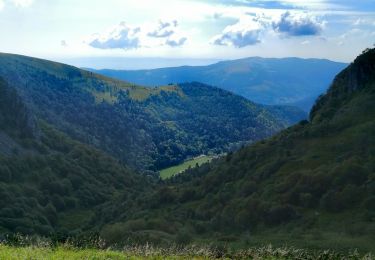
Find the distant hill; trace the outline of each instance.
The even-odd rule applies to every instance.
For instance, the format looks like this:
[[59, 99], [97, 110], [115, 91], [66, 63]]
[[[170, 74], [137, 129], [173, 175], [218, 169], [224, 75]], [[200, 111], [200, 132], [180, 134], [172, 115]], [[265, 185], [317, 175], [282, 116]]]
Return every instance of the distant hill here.
[[150, 87], [174, 83], [197, 81], [207, 84], [219, 87], [245, 97], [257, 103], [272, 105], [295, 105], [306, 111], [310, 110], [317, 97], [325, 92], [328, 88], [330, 83], [335, 75], [344, 68], [346, 64], [327, 60], [317, 59], [281, 58], [283, 59], [252, 57], [238, 60], [224, 61], [212, 65], [204, 66], [187, 66], [155, 69], [149, 70], [98, 70], [88, 69], [106, 76]]
[[128, 166], [144, 171], [155, 171], [181, 162], [187, 158], [210, 153], [220, 153], [232, 150], [244, 144], [267, 137], [306, 117], [305, 113], [293, 107], [275, 107], [258, 105], [224, 90], [198, 83], [175, 84], [152, 89], [112, 79], [66, 65], [19, 55], [0, 54], [0, 75], [23, 99], [32, 115], [47, 122], [71, 138], [98, 148], [119, 159]]
[[[106, 236], [134, 233], [144, 237], [145, 231], [164, 232], [179, 239], [189, 241], [201, 239], [247, 246], [254, 244], [271, 243], [281, 245], [293, 245], [316, 248], [359, 248], [364, 251], [374, 250], [375, 240], [375, 102], [375, 49], [367, 50], [345, 69], [337, 75], [327, 93], [319, 98], [311, 112], [309, 121], [304, 121], [283, 131], [272, 138], [258, 142], [210, 163], [188, 171], [170, 180], [149, 196], [142, 206], [137, 205], [136, 217], [113, 214], [107, 210], [108, 216], [112, 216], [118, 223], [105, 225], [101, 233]], [[132, 229], [136, 222], [138, 228]]]

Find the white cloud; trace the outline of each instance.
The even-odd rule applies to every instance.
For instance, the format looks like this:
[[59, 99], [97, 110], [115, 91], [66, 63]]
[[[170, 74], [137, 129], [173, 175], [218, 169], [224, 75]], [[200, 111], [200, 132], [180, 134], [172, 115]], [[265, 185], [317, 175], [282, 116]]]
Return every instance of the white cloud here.
[[273, 28], [275, 31], [285, 35], [292, 36], [300, 36], [319, 35], [323, 28], [324, 23], [320, 22], [313, 16], [306, 13], [298, 13], [284, 12], [278, 20], [272, 23]]
[[152, 37], [163, 38], [171, 36], [173, 34], [174, 34], [178, 24], [176, 20], [169, 22], [164, 22], [160, 20], [159, 23], [159, 25], [152, 31], [148, 33], [148, 36]]
[[119, 25], [113, 28], [105, 33], [101, 35], [98, 34], [94, 35], [92, 40], [88, 44], [93, 47], [100, 49], [129, 49], [138, 48], [140, 45], [139, 35], [140, 33], [140, 27], [134, 27], [128, 26], [125, 22], [121, 22]]
[[4, 1], [2, 0], [0, 0], [0, 10], [2, 10], [4, 6]]
[[188, 38], [178, 29], [178, 23], [176, 20], [168, 21], [160, 21], [156, 24], [148, 24], [146, 23], [139, 26], [135, 26], [129, 25], [123, 22], [103, 34], [94, 34], [88, 42], [91, 47], [98, 49], [123, 49], [127, 50], [140, 48], [144, 47], [149, 48], [160, 46], [165, 46], [176, 47], [184, 45]]
[[246, 47], [244, 46], [254, 45], [261, 42], [260, 38], [261, 34], [264, 29], [263, 25], [256, 17], [251, 17], [247, 15], [243, 17], [236, 23], [232, 25], [227, 26], [220, 35], [215, 36], [210, 42], [215, 45], [232, 46], [239, 48]]
[[166, 40], [161, 43], [159, 41], [159, 45], [166, 45], [172, 47], [178, 47], [184, 45], [187, 40], [187, 38], [179, 29], [177, 20], [168, 21], [164, 21], [160, 20], [157, 26], [150, 26], [154, 28], [152, 30], [147, 33], [147, 37], [154, 38], [164, 39]]
[[168, 39], [165, 42], [166, 45], [173, 47], [178, 47], [184, 45], [187, 40], [187, 38], [185, 37], [180, 37], [174, 38], [172, 37]]
[[[301, 11], [287, 12], [280, 10], [279, 11], [261, 12], [254, 10], [254, 12], [248, 12], [241, 15], [237, 23], [225, 27], [222, 33], [214, 37], [210, 42], [215, 45], [232, 46], [239, 48], [251, 45], [255, 45], [262, 42], [262, 38], [269, 34], [287, 36], [301, 36], [320, 35], [324, 27], [324, 22], [319, 20], [314, 15]], [[308, 44], [308, 42], [306, 41], [301, 44]], [[222, 14], [222, 16], [229, 15], [227, 14]]]

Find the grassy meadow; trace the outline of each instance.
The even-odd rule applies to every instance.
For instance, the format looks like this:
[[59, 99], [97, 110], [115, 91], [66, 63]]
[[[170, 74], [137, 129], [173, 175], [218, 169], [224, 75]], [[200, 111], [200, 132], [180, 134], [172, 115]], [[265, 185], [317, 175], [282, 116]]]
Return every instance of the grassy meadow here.
[[211, 156], [204, 155], [188, 160], [178, 165], [167, 168], [160, 171], [160, 176], [162, 179], [166, 179], [174, 176], [175, 175], [180, 173], [188, 169], [189, 168], [194, 168], [197, 164], [200, 165], [201, 165], [210, 161], [215, 157]]

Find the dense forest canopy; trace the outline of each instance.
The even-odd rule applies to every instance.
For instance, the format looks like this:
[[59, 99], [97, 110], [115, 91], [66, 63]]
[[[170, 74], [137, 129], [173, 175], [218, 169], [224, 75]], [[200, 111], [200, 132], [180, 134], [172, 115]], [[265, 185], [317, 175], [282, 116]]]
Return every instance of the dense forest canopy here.
[[[1, 197], [0, 206], [0, 234], [11, 232], [25, 234], [34, 234], [49, 235], [56, 232], [72, 233], [84, 230], [98, 205], [120, 196], [124, 199], [123, 203], [132, 203], [132, 199], [140, 191], [153, 188], [150, 183], [111, 157], [91, 147], [73, 140], [43, 121], [35, 118], [14, 89], [9, 86], [4, 80], [0, 78], [0, 193]], [[128, 201], [124, 198], [128, 197]]]

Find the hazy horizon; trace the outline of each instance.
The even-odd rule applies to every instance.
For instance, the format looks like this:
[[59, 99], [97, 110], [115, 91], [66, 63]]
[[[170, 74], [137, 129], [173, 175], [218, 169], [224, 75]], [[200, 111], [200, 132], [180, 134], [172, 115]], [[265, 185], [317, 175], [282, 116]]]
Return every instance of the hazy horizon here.
[[[129, 57], [131, 58], [113, 57], [87, 57], [77, 58], [55, 59], [53, 60], [55, 61], [68, 64], [76, 67], [83, 68], [87, 68], [101, 70], [101, 69], [120, 70], [142, 70], [155, 69], [175, 67], [186, 66], [206, 66], [210, 65], [215, 64], [222, 61], [229, 61], [249, 58], [253, 58], [257, 57], [266, 59], [269, 58], [282, 59], [289, 58], [312, 59], [326, 59], [324, 58], [294, 57], [293, 56], [283, 57], [272, 57], [252, 56], [233, 59], [187, 59], [175, 58], [177, 59], [169, 58], [137, 58]], [[347, 63], [349, 62], [327, 59], [334, 62], [343, 63]]]

